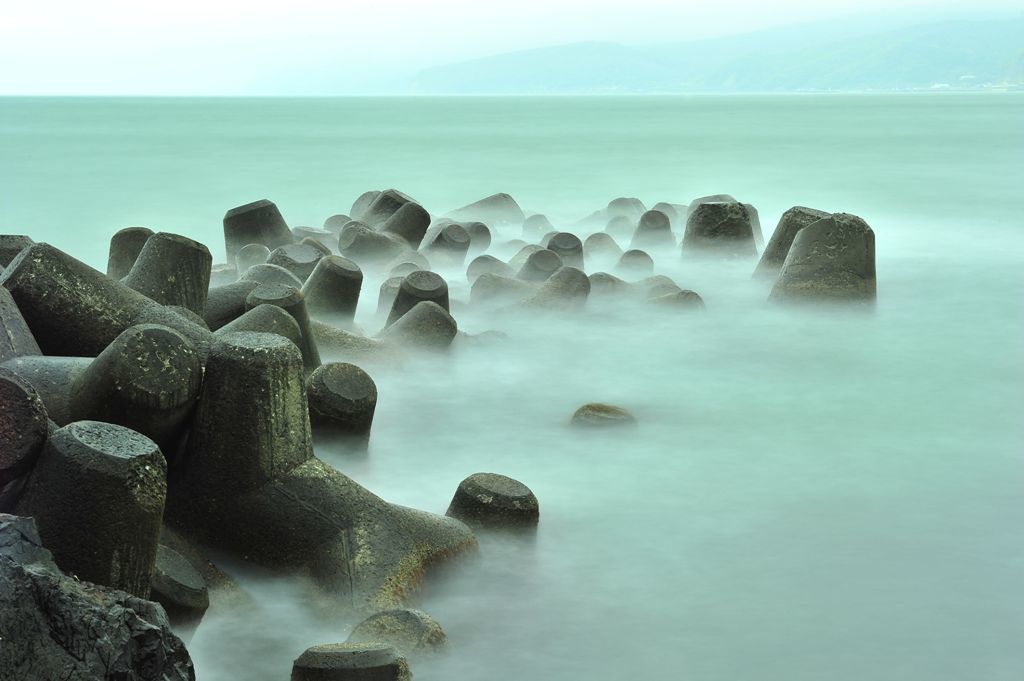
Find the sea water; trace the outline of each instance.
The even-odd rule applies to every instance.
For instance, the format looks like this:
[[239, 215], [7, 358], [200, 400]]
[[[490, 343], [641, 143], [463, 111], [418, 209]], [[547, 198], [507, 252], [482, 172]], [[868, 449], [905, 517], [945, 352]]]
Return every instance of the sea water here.
[[[462, 331], [502, 330], [508, 339], [458, 344], [451, 353], [372, 368], [380, 397], [368, 453], [323, 446], [317, 454], [388, 501], [443, 513], [459, 480], [476, 471], [505, 473], [528, 484], [541, 502], [541, 523], [533, 539], [481, 536], [481, 554], [427, 579], [415, 605], [439, 620], [451, 639], [447, 654], [412, 662], [417, 679], [585, 679], [1015, 681], [1024, 675], [1024, 418], [1024, 306], [1024, 95], [948, 94], [647, 97], [259, 99], [0, 99], [0, 233], [29, 233], [104, 270], [109, 236], [122, 226], [143, 225], [200, 239], [223, 261], [221, 218], [226, 209], [261, 198], [274, 199], [291, 225], [319, 226], [367, 189], [399, 188], [437, 215], [492, 193], [509, 192], [527, 209], [585, 237], [575, 221], [621, 195], [683, 204], [700, 195], [727, 192], [758, 207], [767, 239], [783, 210], [795, 205], [859, 214], [877, 233], [878, 302], [872, 313], [778, 309], [765, 303], [770, 284], [750, 280], [755, 261], [692, 262], [671, 248], [655, 252], [655, 271], [702, 295], [708, 310], [702, 314], [594, 300], [582, 315], [509, 315], [470, 307], [464, 270], [444, 269]], [[330, 614], [297, 580], [274, 577], [228, 561], [226, 566], [256, 598], [262, 615], [210, 611], [190, 644], [200, 681], [287, 679], [292, 660], [310, 645], [344, 640], [353, 622]], [[593, 435], [566, 427], [573, 410], [591, 400], [619, 404], [637, 415], [639, 429]], [[378, 277], [368, 276], [356, 321], [375, 333]], [[492, 252], [509, 258], [517, 227], [497, 231]]]

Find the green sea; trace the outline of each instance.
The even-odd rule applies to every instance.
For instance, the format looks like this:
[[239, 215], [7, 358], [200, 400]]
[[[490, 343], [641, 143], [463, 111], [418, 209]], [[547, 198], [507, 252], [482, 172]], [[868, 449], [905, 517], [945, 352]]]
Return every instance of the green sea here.
[[[778, 309], [766, 303], [767, 285], [749, 278], [756, 261], [693, 262], [674, 249], [653, 252], [656, 270], [704, 297], [706, 314], [688, 315], [631, 305], [591, 305], [579, 316], [511, 318], [469, 306], [465, 270], [445, 269], [457, 321], [465, 332], [503, 331], [508, 340], [462, 344], [451, 353], [373, 369], [380, 396], [368, 454], [325, 447], [318, 454], [388, 501], [443, 513], [460, 479], [480, 470], [507, 474], [529, 485], [541, 502], [541, 522], [535, 539], [483, 537], [480, 560], [458, 564], [426, 583], [416, 605], [440, 621], [451, 641], [447, 654], [412, 661], [416, 679], [779, 681], [1016, 681], [1024, 677], [1024, 268], [1024, 94], [929, 94], [748, 96], [242, 99], [0, 98], [0, 232], [29, 234], [104, 270], [109, 237], [123, 226], [140, 225], [199, 238], [223, 262], [221, 219], [228, 208], [266, 197], [275, 201], [291, 226], [319, 226], [368, 189], [398, 188], [438, 215], [498, 191], [513, 195], [527, 212], [544, 212], [558, 228], [588, 233], [575, 222], [619, 196], [683, 204], [705, 194], [729, 193], [757, 207], [767, 239], [782, 212], [795, 204], [862, 216], [877, 235], [878, 303], [873, 313]], [[342, 641], [353, 623], [325, 611], [301, 582], [228, 561], [224, 563], [264, 608], [261, 618], [209, 612], [189, 645], [201, 681], [286, 679], [293, 659], [310, 645]], [[576, 407], [595, 400], [621, 405], [637, 415], [639, 429], [592, 437], [565, 426]], [[375, 298], [382, 277], [368, 274], [356, 321], [370, 334], [380, 328]], [[491, 253], [508, 259], [518, 228], [495, 233]]]

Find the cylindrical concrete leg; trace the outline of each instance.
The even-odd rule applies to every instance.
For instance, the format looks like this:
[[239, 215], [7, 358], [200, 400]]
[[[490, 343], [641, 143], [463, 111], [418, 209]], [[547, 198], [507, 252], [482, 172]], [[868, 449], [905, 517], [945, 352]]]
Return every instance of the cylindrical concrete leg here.
[[457, 323], [447, 310], [432, 301], [424, 301], [418, 303], [381, 333], [382, 339], [428, 350], [442, 350], [448, 347], [458, 332]]
[[191, 637], [209, 606], [209, 596], [208, 589], [201, 575], [189, 561], [173, 549], [160, 545], [158, 547], [154, 569], [151, 580], [151, 599], [162, 605], [176, 634], [187, 642]]
[[565, 265], [578, 268], [582, 270], [584, 267], [584, 260], [583, 245], [580, 239], [574, 234], [567, 232], [559, 232], [550, 238], [545, 247], [559, 255]]
[[311, 421], [314, 429], [321, 430], [328, 434], [345, 436], [368, 441], [377, 400], [377, 388], [371, 377], [358, 366], [347, 363], [330, 363], [318, 367], [310, 376], [307, 382], [307, 391]]
[[542, 249], [531, 253], [516, 274], [516, 278], [524, 281], [539, 282], [545, 281], [559, 269], [563, 266], [563, 261], [557, 253], [547, 249]]
[[519, 528], [535, 526], [539, 519], [539, 505], [537, 499], [531, 490], [521, 482], [503, 475], [492, 473], [476, 473], [463, 480], [459, 485], [446, 514], [463, 521], [472, 527], [501, 528]]
[[107, 275], [118, 280], [126, 277], [135, 263], [146, 242], [154, 233], [151, 229], [144, 227], [129, 227], [120, 230], [113, 235], [110, 242], [107, 269]]
[[149, 238], [124, 282], [129, 287], [164, 305], [185, 307], [200, 315], [204, 313], [212, 266], [212, 256], [205, 245], [183, 236], [169, 233], [157, 233]]
[[118, 425], [92, 421], [81, 421], [66, 426], [52, 433], [37, 462], [18, 506], [19, 513], [35, 517], [41, 538], [61, 569], [84, 580], [126, 591], [142, 598], [148, 598], [166, 495], [166, 468], [164, 458], [156, 444], [147, 437]]
[[302, 287], [302, 292], [306, 300], [306, 305], [311, 315], [334, 323], [351, 322], [355, 314], [363, 280], [363, 273], [357, 264], [345, 257], [332, 255], [321, 259]]
[[433, 272], [421, 270], [409, 274], [402, 280], [395, 298], [386, 325], [391, 325], [420, 302], [428, 301], [436, 303], [446, 310], [449, 310], [449, 299], [447, 283], [441, 276]]
[[43, 401], [31, 384], [8, 369], [0, 367], [0, 490], [12, 481], [28, 473], [34, 464], [47, 439], [49, 419]]
[[358, 643], [356, 644], [327, 644], [315, 646], [308, 649], [294, 661], [290, 681], [409, 681], [412, 677], [406, 659], [400, 656], [393, 647], [380, 643]]
[[272, 251], [267, 261], [268, 264], [280, 266], [292, 273], [300, 282], [304, 282], [311, 274], [324, 254], [321, 250], [305, 244], [289, 244], [278, 248]]
[[153, 304], [152, 300], [48, 244], [38, 243], [22, 251], [0, 275], [0, 284], [9, 290], [44, 354], [71, 356], [95, 356], [132, 323], [142, 309]]
[[292, 234], [276, 205], [272, 202], [264, 199], [228, 210], [223, 219], [226, 255], [229, 263], [234, 263], [238, 251], [247, 244], [258, 243], [267, 246], [270, 250], [294, 242]]
[[202, 381], [202, 367], [198, 353], [182, 335], [168, 327], [152, 324], [131, 326], [115, 339], [74, 383], [71, 393], [71, 415], [73, 421], [94, 420], [115, 423], [132, 429], [154, 440], [168, 457], [173, 455], [185, 430], [199, 394]]
[[17, 356], [32, 355], [38, 355], [42, 353], [16, 303], [8, 290], [0, 285], [0, 363]]
[[203, 317], [211, 331], [215, 331], [237, 318], [246, 312], [246, 300], [251, 292], [261, 284], [257, 281], [241, 280], [235, 283], [209, 289], [206, 307]]
[[207, 497], [217, 499], [226, 494], [238, 495], [257, 488], [312, 457], [312, 440], [301, 353], [292, 342], [278, 335], [262, 333], [236, 333], [216, 337], [207, 363], [200, 404], [195, 417], [182, 468], [180, 499]]
[[264, 244], [247, 244], [236, 253], [235, 263], [239, 277], [243, 274], [251, 267], [255, 265], [265, 264], [270, 256], [271, 252]]
[[251, 332], [262, 333], [273, 333], [289, 339], [300, 349], [302, 345], [302, 332], [296, 320], [285, 310], [277, 305], [261, 304], [251, 309], [244, 314], [219, 329], [214, 335], [223, 336], [229, 333]]
[[302, 344], [300, 348], [307, 371], [311, 371], [321, 364], [315, 340], [310, 329], [310, 321], [304, 298], [300, 290], [294, 287], [274, 284], [260, 286], [252, 291], [247, 298], [246, 304], [249, 309], [265, 304], [275, 305], [282, 308], [294, 318], [298, 325], [302, 334]]

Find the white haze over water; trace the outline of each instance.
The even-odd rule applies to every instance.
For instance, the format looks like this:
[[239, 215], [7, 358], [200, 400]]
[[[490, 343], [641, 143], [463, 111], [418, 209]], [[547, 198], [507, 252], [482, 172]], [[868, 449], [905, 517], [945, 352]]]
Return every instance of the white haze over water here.
[[[755, 262], [692, 263], [672, 251], [655, 253], [656, 271], [703, 295], [708, 312], [698, 315], [654, 310], [641, 304], [593, 304], [583, 316], [506, 316], [453, 306], [464, 331], [504, 330], [509, 340], [459, 346], [448, 356], [409, 359], [400, 367], [370, 369], [381, 395], [368, 455], [321, 447], [320, 456], [389, 501], [443, 513], [459, 480], [476, 471], [502, 472], [529, 484], [541, 502], [541, 523], [534, 542], [483, 536], [480, 560], [456, 565], [425, 585], [419, 606], [441, 621], [451, 640], [447, 656], [412, 662], [416, 679], [652, 679], [803, 681], [1017, 681], [1024, 672], [1024, 585], [1021, 342], [1024, 338], [1022, 255], [1024, 96], [913, 96], [354, 100], [0, 100], [2, 232], [27, 232], [103, 268], [109, 234], [130, 223], [186, 233], [224, 257], [219, 219], [227, 208], [265, 196], [276, 201], [291, 224], [319, 224], [367, 189], [396, 186], [437, 214], [500, 190], [564, 226], [623, 194], [652, 204], [726, 191], [758, 207], [766, 239], [782, 211], [794, 204], [857, 213], [877, 232], [879, 299], [873, 314], [779, 309], [766, 306], [767, 285], [749, 280]], [[265, 618], [212, 612], [190, 643], [201, 681], [286, 679], [293, 659], [312, 644], [344, 640], [349, 623], [324, 614], [306, 590], [293, 581], [246, 576]], [[592, 400], [629, 407], [641, 422], [637, 431], [589, 435], [565, 427], [574, 408]], [[378, 278], [365, 282], [358, 322], [374, 332]], [[469, 297], [464, 273], [444, 270], [455, 300]], [[494, 238], [499, 245], [520, 235], [513, 228]]]

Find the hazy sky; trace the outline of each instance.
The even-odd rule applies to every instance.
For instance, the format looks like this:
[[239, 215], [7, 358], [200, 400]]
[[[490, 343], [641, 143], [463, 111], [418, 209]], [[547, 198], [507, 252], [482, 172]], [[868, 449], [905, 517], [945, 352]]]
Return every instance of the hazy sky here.
[[168, 3], [115, 0], [0, 0], [0, 94], [260, 94], [373, 92], [429, 66], [518, 49], [587, 40], [607, 40], [639, 44], [734, 34], [779, 25], [841, 18], [852, 13], [895, 12], [924, 21], [953, 15], [980, 16], [1021, 7], [1023, 3], [994, 0], [981, 6], [961, 0], [838, 0], [830, 3], [801, 0], [432, 0], [381, 0], [374, 2], [291, 0], [178, 0]]

